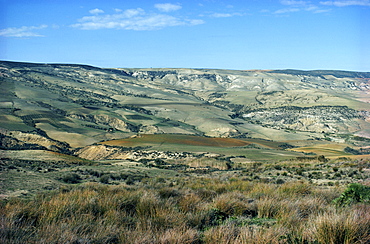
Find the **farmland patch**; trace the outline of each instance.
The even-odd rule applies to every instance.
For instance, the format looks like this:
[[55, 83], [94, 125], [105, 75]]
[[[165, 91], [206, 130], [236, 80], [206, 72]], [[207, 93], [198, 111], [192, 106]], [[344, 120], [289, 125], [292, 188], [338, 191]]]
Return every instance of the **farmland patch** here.
[[161, 134], [160, 134], [156, 134], [152, 135], [141, 135], [134, 138], [129, 138], [118, 140], [104, 142], [101, 144], [112, 145], [125, 145], [129, 144], [132, 146], [136, 146], [136, 144], [146, 143], [153, 144], [161, 144], [165, 143], [174, 144], [186, 145], [197, 146], [224, 147], [238, 147], [245, 146], [251, 144], [250, 142], [232, 138], [211, 138], [198, 136], [186, 135]]
[[152, 119], [146, 116], [138, 115], [139, 114], [134, 114], [132, 115], [125, 115], [126, 118], [130, 120], [152, 120]]

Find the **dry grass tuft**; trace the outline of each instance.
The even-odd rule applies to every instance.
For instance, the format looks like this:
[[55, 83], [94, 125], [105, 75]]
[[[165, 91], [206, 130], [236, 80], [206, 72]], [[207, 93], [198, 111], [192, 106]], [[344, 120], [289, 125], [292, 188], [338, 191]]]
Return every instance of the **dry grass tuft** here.
[[344, 209], [336, 210], [332, 212], [327, 212], [317, 216], [311, 220], [311, 239], [319, 240], [317, 241], [320, 243], [334, 244], [339, 243], [351, 244], [362, 243], [367, 243], [370, 239], [370, 234], [369, 230], [370, 226], [370, 205], [360, 205], [355, 207], [354, 206], [354, 211], [349, 211], [349, 209]]
[[31, 200], [21, 199], [11, 199], [0, 203], [0, 243], [125, 243], [129, 244], [148, 243], [232, 243], [240, 244], [281, 243], [327, 244], [342, 243], [370, 243], [370, 205], [364, 203], [342, 207], [337, 207], [332, 200], [339, 197], [342, 189], [337, 187], [323, 188], [300, 182], [288, 182], [280, 185], [257, 182], [250, 182], [236, 178], [218, 178], [201, 176], [193, 179], [189, 177], [177, 178], [176, 185], [167, 183], [172, 180], [164, 179], [149, 180], [139, 185], [128, 186], [124, 185], [109, 185], [97, 183], [82, 184], [39, 195]]

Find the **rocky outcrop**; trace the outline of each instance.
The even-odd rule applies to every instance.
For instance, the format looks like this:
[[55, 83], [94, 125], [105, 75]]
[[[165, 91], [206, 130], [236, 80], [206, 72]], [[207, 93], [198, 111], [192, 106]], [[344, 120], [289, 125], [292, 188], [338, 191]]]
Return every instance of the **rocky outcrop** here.
[[122, 120], [118, 118], [102, 114], [96, 115], [76, 114], [69, 114], [68, 117], [94, 123], [108, 126], [114, 129], [126, 132], [130, 132], [134, 131], [135, 132], [137, 131], [137, 127], [133, 126], [133, 125]]
[[213, 137], [223, 137], [221, 138], [236, 137], [241, 135], [241, 133], [237, 130], [232, 128], [226, 127], [222, 127], [214, 129], [213, 129], [206, 135]]
[[119, 148], [109, 147], [102, 145], [91, 145], [93, 146], [88, 146], [79, 150], [75, 152], [75, 155], [81, 158], [87, 159], [90, 160], [95, 160], [116, 159], [127, 159], [126, 155], [127, 154], [122, 152]]
[[67, 152], [70, 146], [65, 143], [59, 142], [38, 134], [34, 133], [29, 133], [18, 131], [11, 131], [3, 129], [0, 129], [0, 144], [3, 149], [14, 149], [18, 150], [33, 149], [47, 149], [52, 151], [61, 152]]
[[288, 129], [292, 130], [325, 133], [346, 133], [356, 131], [359, 127], [355, 120], [363, 117], [356, 111], [345, 106], [326, 106], [304, 107], [299, 107], [287, 106], [287, 107], [264, 109], [246, 112], [241, 116], [245, 119], [252, 122], [277, 129]]
[[164, 133], [163, 131], [159, 130], [160, 129], [156, 126], [152, 125], [148, 125], [146, 126], [141, 126], [139, 133], [140, 134], [160, 134]]
[[142, 159], [149, 160], [161, 159], [165, 160], [170, 159], [181, 159], [190, 157], [194, 157], [194, 155], [190, 153], [184, 152], [173, 152], [153, 151], [143, 150], [143, 148], [127, 148], [117, 147], [102, 145], [91, 145], [78, 150], [74, 154], [79, 157], [90, 160], [128, 160], [126, 159], [138, 161]]
[[236, 90], [259, 91], [263, 92], [306, 89], [316, 89], [359, 90], [369, 90], [370, 86], [363, 86], [363, 79], [370, 76], [369, 72], [328, 71], [291, 71], [293, 70], [264, 72], [262, 71], [236, 71], [212, 70], [176, 69], [124, 69], [125, 73], [139, 80], [151, 83], [160, 83], [178, 87], [182, 87], [195, 90], [225, 90], [229, 91]]
[[33, 143], [28, 143], [9, 136], [6, 136], [2, 134], [0, 134], [0, 149], [11, 150], [26, 150], [30, 149], [39, 150], [46, 149], [46, 148], [37, 144]]

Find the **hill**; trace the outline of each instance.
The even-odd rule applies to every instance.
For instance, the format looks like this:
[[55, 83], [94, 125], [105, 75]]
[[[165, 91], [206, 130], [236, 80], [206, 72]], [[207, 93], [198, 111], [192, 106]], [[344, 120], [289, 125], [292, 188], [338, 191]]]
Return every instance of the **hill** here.
[[[10, 150], [22, 149], [47, 150], [78, 156], [80, 149], [105, 141], [129, 138], [133, 136], [150, 134], [177, 135], [189, 135], [201, 137], [236, 138], [245, 142], [244, 148], [250, 139], [272, 141], [292, 147], [310, 147], [314, 145], [342, 143], [358, 152], [365, 153], [369, 145], [370, 131], [370, 72], [330, 71], [271, 70], [267, 71], [256, 70], [250, 71], [195, 69], [136, 69], [130, 68], [114, 69], [72, 64], [43, 64], [0, 61], [1, 86], [0, 97], [0, 123], [1, 149]], [[257, 145], [264, 150], [280, 150], [284, 156], [297, 157], [297, 152]], [[224, 148], [221, 150], [233, 150], [233, 147]], [[153, 149], [153, 145], [149, 145], [146, 149]], [[244, 154], [248, 157], [248, 147]], [[204, 152], [205, 148], [201, 147], [199, 151]]]

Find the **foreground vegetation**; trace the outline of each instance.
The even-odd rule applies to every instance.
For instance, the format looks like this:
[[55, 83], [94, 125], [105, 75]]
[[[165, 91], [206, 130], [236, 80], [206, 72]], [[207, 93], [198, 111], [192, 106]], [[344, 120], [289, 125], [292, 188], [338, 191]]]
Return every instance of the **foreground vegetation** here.
[[[105, 177], [101, 176], [99, 181], [89, 182], [81, 180], [78, 172], [61, 179], [64, 183], [58, 189], [38, 194], [29, 198], [10, 198], [1, 202], [0, 215], [0, 243], [7, 243], [329, 243], [370, 243], [370, 188], [365, 178], [362, 183], [318, 185], [304, 179], [293, 178], [289, 181], [271, 182], [258, 178], [253, 179], [242, 175], [236, 171], [226, 170], [222, 171], [192, 174], [180, 172], [176, 175], [153, 175], [124, 181], [114, 180], [111, 175]], [[363, 162], [361, 167], [366, 166], [362, 171], [367, 170], [367, 164]], [[353, 182], [360, 182], [354, 178]], [[340, 172], [340, 168], [334, 170]]]

